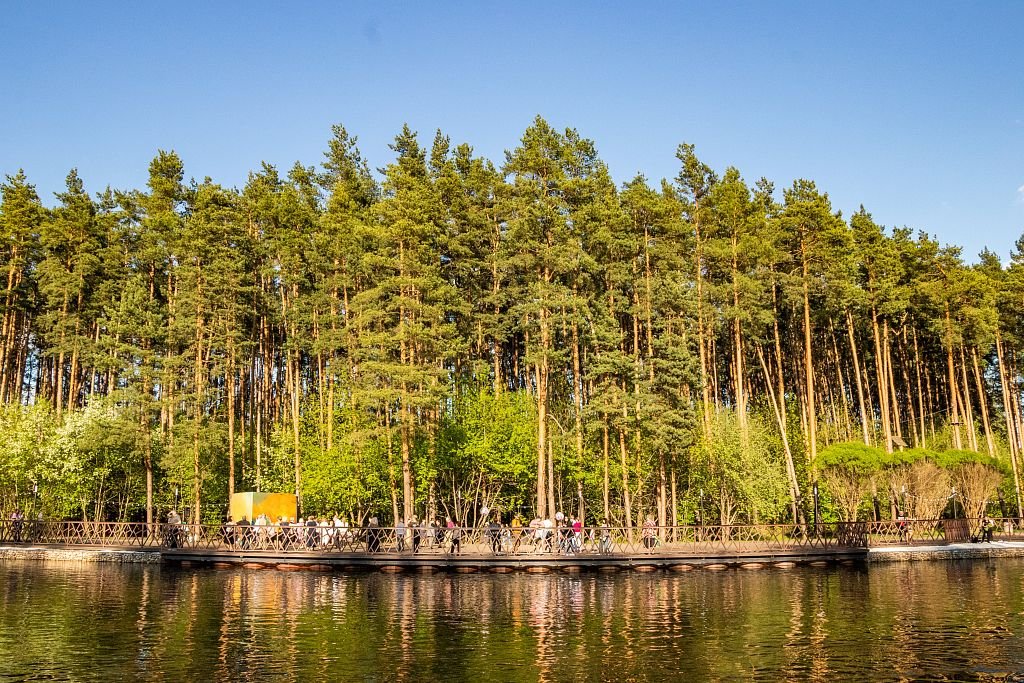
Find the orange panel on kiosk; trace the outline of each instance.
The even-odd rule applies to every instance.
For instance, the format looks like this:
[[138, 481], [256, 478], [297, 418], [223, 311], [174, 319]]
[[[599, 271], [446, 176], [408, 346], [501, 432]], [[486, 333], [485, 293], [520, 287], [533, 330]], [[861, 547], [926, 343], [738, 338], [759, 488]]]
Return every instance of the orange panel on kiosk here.
[[294, 521], [297, 516], [297, 498], [294, 494], [284, 493], [271, 493], [243, 492], [232, 494], [230, 502], [230, 514], [233, 520], [237, 522], [241, 520], [243, 516], [252, 522], [259, 514], [266, 514], [271, 521], [277, 521], [278, 517]]

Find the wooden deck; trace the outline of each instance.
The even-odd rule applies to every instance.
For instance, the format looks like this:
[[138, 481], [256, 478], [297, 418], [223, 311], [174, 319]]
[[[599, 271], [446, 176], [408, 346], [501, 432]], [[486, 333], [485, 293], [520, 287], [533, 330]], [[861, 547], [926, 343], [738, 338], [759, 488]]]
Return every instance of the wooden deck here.
[[[1024, 537], [1008, 519], [997, 525], [996, 544], [959, 544], [948, 535], [953, 526], [949, 520], [922, 520], [873, 523], [835, 523], [798, 527], [782, 525], [684, 526], [644, 530], [600, 527], [575, 534], [563, 529], [543, 535], [528, 529], [505, 529], [496, 535], [482, 528], [462, 528], [461, 554], [451, 553], [452, 530], [400, 533], [394, 528], [280, 527], [232, 527], [224, 525], [187, 525], [68, 522], [38, 522], [13, 525], [0, 520], [0, 547], [8, 544], [27, 558], [35, 547], [52, 558], [73, 549], [96, 553], [130, 551], [170, 565], [227, 568], [275, 568], [283, 570], [421, 572], [440, 571], [475, 572], [613, 571], [627, 568], [637, 571], [781, 567], [911, 559], [1000, 556], [1024, 553]], [[411, 549], [415, 538], [418, 552]]]

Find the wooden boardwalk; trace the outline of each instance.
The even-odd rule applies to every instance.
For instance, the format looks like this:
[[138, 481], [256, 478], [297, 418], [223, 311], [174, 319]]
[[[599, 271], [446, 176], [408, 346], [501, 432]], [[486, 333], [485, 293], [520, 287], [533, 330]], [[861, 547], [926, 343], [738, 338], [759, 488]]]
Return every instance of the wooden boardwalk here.
[[0, 547], [10, 551], [38, 549], [52, 558], [73, 549], [101, 554], [130, 551], [174, 566], [275, 568], [283, 570], [421, 572], [439, 571], [474, 572], [562, 572], [634, 570], [639, 571], [779, 567], [902, 560], [988, 557], [1024, 554], [1024, 543], [1014, 526], [1001, 527], [995, 543], [960, 543], [944, 536], [953, 525], [918, 521], [907, 523], [838, 523], [800, 528], [789, 525], [686, 526], [655, 529], [587, 529], [578, 534], [558, 528], [543, 535], [527, 529], [501, 530], [461, 529], [460, 553], [452, 552], [451, 530], [397, 533], [393, 528], [345, 529], [332, 527], [241, 527], [151, 524], [61, 522], [27, 523], [17, 527], [0, 522]]

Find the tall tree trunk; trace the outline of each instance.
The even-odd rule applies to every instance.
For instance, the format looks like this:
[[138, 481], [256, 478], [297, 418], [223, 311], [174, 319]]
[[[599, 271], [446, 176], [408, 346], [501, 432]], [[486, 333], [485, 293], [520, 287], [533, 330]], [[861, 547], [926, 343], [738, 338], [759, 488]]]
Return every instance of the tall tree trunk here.
[[926, 448], [926, 424], [925, 419], [926, 415], [924, 395], [922, 389], [922, 373], [921, 362], [917, 337], [916, 326], [912, 327], [914, 355], [914, 363], [916, 379], [917, 398], [920, 428], [920, 441], [916, 445], [922, 448]]
[[[573, 380], [574, 406], [574, 432], [577, 463], [584, 463], [583, 408], [584, 403], [583, 398], [584, 385], [582, 372], [578, 323], [574, 314], [571, 327], [572, 343]], [[582, 487], [578, 492], [582, 497]], [[582, 484], [581, 480], [577, 479], [578, 484]]]
[[[814, 372], [812, 360], [812, 345], [809, 294], [809, 265], [806, 251], [803, 256], [803, 298], [804, 354], [804, 368], [806, 388], [809, 459], [812, 469], [816, 467], [817, 445], [817, 417], [815, 401], [815, 389]], [[805, 250], [805, 246], [801, 245], [802, 250]]]
[[868, 416], [865, 407], [863, 383], [861, 379], [860, 364], [854, 331], [854, 327], [852, 315], [848, 309], [845, 313], [849, 343], [854, 366], [853, 373], [856, 381], [856, 385], [863, 441], [866, 446], [871, 444], [868, 422]]
[[953, 334], [951, 318], [948, 303], [947, 302], [945, 309], [947, 363], [947, 380], [949, 384], [949, 395], [951, 414], [951, 423], [953, 427], [954, 448], [958, 450], [962, 449], [962, 443], [960, 427], [960, 415], [956, 376], [954, 367], [953, 346]]
[[[695, 256], [696, 311], [700, 377], [702, 396], [702, 422], [705, 438], [710, 440], [711, 434], [711, 408], [710, 373], [708, 366], [707, 341], [708, 334], [705, 328], [703, 308], [703, 257], [700, 220], [694, 220], [695, 240]], [[695, 214], [699, 213], [699, 207]]]
[[[499, 256], [499, 246], [501, 242], [501, 222], [495, 218], [492, 222], [494, 229], [492, 243], [492, 256], [491, 263], [493, 311], [496, 326], [499, 322], [501, 313], [498, 296], [501, 288], [501, 281], [498, 270]], [[501, 367], [501, 342], [496, 336], [492, 336], [492, 351], [494, 382], [494, 396], [499, 396], [502, 390], [503, 382]]]
[[886, 363], [885, 342], [882, 337], [875, 308], [872, 306], [871, 313], [875, 350], [877, 391], [879, 400], [879, 409], [886, 452], [892, 453], [893, 445], [892, 422], [889, 407], [888, 373], [886, 367]]
[[832, 343], [832, 350], [834, 358], [838, 383], [837, 390], [839, 392], [843, 408], [843, 424], [845, 431], [843, 440], [852, 440], [852, 428], [850, 422], [850, 408], [844, 374], [842, 371], [842, 360], [840, 354], [833, 321], [830, 318], [829, 327], [829, 333]]
[[779, 427], [784, 450], [787, 477], [789, 488], [792, 517], [794, 524], [798, 523], [798, 509], [799, 487], [796, 475], [794, 462], [787, 434], [784, 403], [784, 395], [780, 393], [777, 399], [769, 370], [760, 346], [756, 346], [758, 358], [760, 362], [765, 379], [765, 384], [777, 423]]
[[607, 413], [603, 413], [603, 423], [602, 427], [603, 445], [602, 478], [603, 519], [607, 522], [610, 518], [610, 444], [608, 418]]
[[546, 381], [545, 372], [542, 367], [543, 361], [539, 361], [535, 366], [535, 371], [537, 390], [538, 429], [537, 436], [537, 479], [536, 502], [537, 515], [542, 518], [546, 518], [549, 514], [547, 508], [547, 485], [546, 481], [547, 469], [546, 465], [547, 441], [547, 418]]
[[[633, 526], [632, 509], [632, 498], [630, 489], [629, 472], [627, 453], [626, 437], [624, 430], [620, 427], [618, 431], [620, 453], [620, 462], [623, 491], [623, 505], [625, 520], [625, 525], [627, 529], [631, 530]], [[623, 407], [624, 420], [627, 416], [627, 408], [624, 402]]]
[[[143, 393], [140, 403], [140, 428], [143, 434], [144, 446], [144, 462], [146, 486], [146, 516], [147, 526], [154, 523], [153, 511], [153, 474], [152, 433], [149, 416], [150, 387], [148, 377], [143, 380]], [[151, 526], [146, 528], [151, 530]]]
[[914, 391], [908, 371], [909, 359], [908, 361], [907, 325], [904, 325], [901, 332], [897, 337], [899, 344], [899, 360], [901, 375], [905, 389], [905, 398], [908, 416], [908, 423], [912, 437], [913, 444], [916, 446], [920, 441], [917, 429], [917, 417], [915, 409], [914, 396]]
[[64, 329], [64, 323], [67, 317], [68, 303], [68, 294], [65, 288], [63, 302], [59, 318], [60, 330], [58, 346], [60, 350], [57, 359], [55, 369], [54, 395], [53, 400], [58, 422], [62, 419], [64, 400], [64, 362], [65, 358], [64, 347], [65, 338]]
[[300, 365], [300, 352], [296, 351], [294, 360], [287, 361], [292, 368], [291, 372], [292, 386], [290, 398], [294, 461], [294, 477], [295, 493], [301, 510], [302, 504], [301, 473], [301, 445], [300, 430], [301, 426], [300, 403], [301, 388]]
[[400, 432], [401, 443], [402, 491], [402, 512], [404, 521], [413, 517], [414, 497], [411, 462], [411, 434], [408, 389], [407, 385], [403, 381]]
[[742, 332], [739, 314], [740, 301], [739, 296], [739, 283], [738, 248], [736, 231], [733, 231], [731, 243], [732, 251], [731, 257], [732, 277], [732, 294], [734, 313], [732, 324], [733, 348], [733, 374], [738, 422], [740, 431], [741, 445], [745, 448], [749, 443], [749, 430], [747, 422], [747, 398], [744, 385], [744, 366]]
[[1004, 361], [1004, 351], [1000, 333], [997, 328], [996, 335], [996, 342], [997, 360], [1007, 431], [1007, 439], [1009, 443], [1014, 482], [1015, 498], [1018, 518], [1024, 517], [1024, 507], [1022, 507], [1022, 500], [1018, 462], [1020, 454], [1019, 442], [1011, 402], [1011, 392]]
[[989, 455], [994, 458], [996, 456], [996, 452], [994, 440], [990, 425], [987, 405], [986, 394], [983, 387], [979, 365], [978, 356], [976, 347], [972, 347], [971, 352], [973, 371], [983, 424], [983, 428], [986, 440]]
[[891, 336], [889, 331], [888, 320], [884, 321], [884, 342], [885, 364], [890, 402], [890, 413], [892, 420], [894, 433], [896, 437], [902, 440], [901, 418], [899, 408], [899, 403], [896, 391], [896, 385], [894, 377], [891, 348]]
[[978, 452], [977, 433], [976, 427], [974, 419], [974, 414], [969, 392], [969, 383], [966, 365], [966, 356], [962, 343], [959, 348], [960, 364], [962, 387], [962, 404], [965, 408], [964, 412], [966, 412], [969, 435], [969, 442], [971, 450]]
[[228, 362], [226, 382], [227, 402], [228, 442], [228, 503], [235, 491], [235, 478], [236, 474], [235, 467], [235, 405], [236, 379], [235, 375], [236, 369], [236, 361], [233, 341], [229, 337], [228, 348]]
[[194, 373], [193, 379], [195, 396], [194, 402], [193, 427], [193, 486], [194, 490], [193, 523], [197, 525], [201, 523], [201, 497], [202, 487], [201, 450], [201, 425], [203, 417], [202, 411], [204, 390], [203, 355], [202, 346], [203, 338], [202, 323], [200, 318], [197, 322], [196, 337], [196, 351]]

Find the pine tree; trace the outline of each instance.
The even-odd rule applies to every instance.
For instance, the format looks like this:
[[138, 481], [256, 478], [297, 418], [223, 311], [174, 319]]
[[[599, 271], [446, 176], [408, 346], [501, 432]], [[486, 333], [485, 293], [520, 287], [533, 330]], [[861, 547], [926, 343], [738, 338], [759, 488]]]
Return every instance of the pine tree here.
[[44, 254], [38, 268], [38, 279], [44, 312], [40, 317], [40, 328], [46, 344], [54, 378], [50, 382], [57, 419], [61, 418], [65, 406], [72, 408], [78, 405], [81, 386], [82, 359], [91, 354], [93, 323], [91, 319], [92, 296], [101, 264], [99, 257], [105, 235], [97, 214], [97, 207], [87, 193], [76, 171], [72, 170], [66, 178], [66, 192], [57, 195], [60, 204], [42, 226], [41, 238]]
[[784, 205], [780, 219], [790, 251], [793, 255], [794, 273], [798, 288], [794, 295], [795, 303], [802, 309], [803, 373], [803, 394], [807, 428], [806, 441], [809, 463], [813, 469], [818, 447], [818, 404], [812, 322], [812, 296], [819, 301], [825, 292], [825, 287], [844, 281], [845, 259], [841, 256], [849, 253], [847, 246], [848, 237], [844, 223], [837, 213], [833, 213], [827, 194], [820, 193], [812, 181], [796, 180], [792, 187], [784, 192]]
[[46, 214], [34, 187], [28, 181], [22, 170], [13, 176], [7, 176], [7, 181], [0, 185], [0, 264], [3, 275], [3, 289], [0, 299], [2, 318], [0, 325], [0, 403], [20, 402], [25, 394], [24, 381], [28, 367], [32, 318], [37, 303], [33, 272], [39, 259], [39, 236]]

